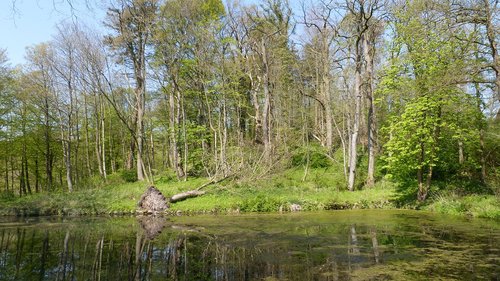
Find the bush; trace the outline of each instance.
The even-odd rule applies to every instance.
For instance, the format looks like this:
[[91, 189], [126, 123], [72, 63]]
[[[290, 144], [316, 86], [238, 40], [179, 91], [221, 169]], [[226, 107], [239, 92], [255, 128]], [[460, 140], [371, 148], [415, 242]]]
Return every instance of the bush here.
[[126, 182], [136, 182], [138, 180], [136, 171], [132, 170], [122, 170], [120, 174], [122, 179]]
[[285, 203], [278, 199], [267, 196], [262, 195], [258, 195], [248, 199], [246, 199], [241, 203], [240, 210], [246, 212], [274, 212], [278, 211], [280, 207]]
[[312, 168], [325, 168], [331, 166], [331, 160], [327, 157], [326, 153], [327, 153], [326, 149], [317, 145], [313, 145], [308, 147], [302, 147], [294, 151], [292, 158], [292, 166], [295, 167], [302, 166], [308, 164]]
[[0, 200], [10, 201], [13, 200], [17, 199], [17, 196], [13, 193], [15, 192], [9, 191], [3, 191], [5, 192], [0, 192]]

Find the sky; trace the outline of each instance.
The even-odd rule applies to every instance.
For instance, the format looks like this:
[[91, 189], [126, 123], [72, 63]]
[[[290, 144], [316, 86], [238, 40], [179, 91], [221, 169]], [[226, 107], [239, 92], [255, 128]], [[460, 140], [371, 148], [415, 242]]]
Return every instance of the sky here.
[[[78, 20], [93, 29], [98, 30], [103, 30], [102, 23], [105, 17], [105, 8], [95, 3], [102, 3], [105, 1], [91, 0], [0, 0], [0, 49], [6, 49], [10, 65], [14, 66], [25, 63], [25, 58], [26, 48], [39, 43], [50, 41], [57, 31], [57, 24], [63, 21], [73, 21]], [[295, 0], [291, 0], [292, 8], [297, 9], [299, 1]], [[241, 3], [250, 4], [259, 2], [256, 0], [245, 0]], [[91, 3], [92, 7], [87, 7], [84, 3]]]
[[13, 66], [24, 63], [25, 49], [30, 46], [51, 40], [56, 31], [57, 24], [63, 21], [70, 21], [75, 20], [82, 21], [92, 28], [98, 28], [104, 18], [104, 13], [102, 9], [94, 8], [88, 9], [83, 3], [86, 1], [73, 1], [75, 4], [72, 8], [66, 0], [0, 0], [0, 49], [7, 49], [7, 55], [9, 59], [9, 63]]

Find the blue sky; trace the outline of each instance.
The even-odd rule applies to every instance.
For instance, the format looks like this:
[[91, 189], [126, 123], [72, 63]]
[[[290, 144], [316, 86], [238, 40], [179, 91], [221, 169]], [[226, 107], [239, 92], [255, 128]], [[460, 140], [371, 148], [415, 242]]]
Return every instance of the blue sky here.
[[[79, 20], [92, 27], [98, 27], [103, 20], [104, 14], [102, 9], [97, 8], [89, 10], [84, 6], [77, 5], [71, 8], [66, 0], [0, 0], [0, 48], [6, 49], [10, 64], [14, 66], [25, 62], [24, 57], [26, 47], [39, 43], [49, 41], [56, 32], [56, 25], [62, 21], [70, 21], [78, 17]], [[72, 1], [82, 3], [85, 1]]]
[[[70, 6], [67, 0], [0, 0], [0, 49], [6, 49], [10, 64], [14, 66], [25, 63], [24, 59], [26, 47], [51, 40], [56, 31], [56, 25], [63, 21], [77, 20], [94, 29], [103, 30], [102, 22], [104, 20], [106, 8], [94, 3], [101, 3], [104, 1], [89, 0], [91, 1], [76, 0], [71, 2], [75, 6]], [[300, 11], [298, 4], [299, 0], [289, 0], [293, 8]], [[248, 4], [258, 2], [257, 0], [245, 0], [240, 2]], [[84, 2], [92, 3], [93, 7], [88, 8]]]

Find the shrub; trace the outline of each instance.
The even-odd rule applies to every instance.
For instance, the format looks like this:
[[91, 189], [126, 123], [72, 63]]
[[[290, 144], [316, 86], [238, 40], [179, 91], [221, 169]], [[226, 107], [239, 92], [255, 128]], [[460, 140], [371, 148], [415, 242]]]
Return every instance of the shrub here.
[[292, 159], [292, 166], [296, 167], [301, 166], [308, 164], [312, 168], [325, 168], [331, 166], [331, 160], [327, 157], [325, 148], [321, 147], [317, 145], [313, 145], [308, 147], [302, 147], [293, 152]]
[[132, 170], [122, 170], [120, 174], [122, 179], [127, 182], [136, 182], [138, 180], [136, 171]]
[[280, 200], [267, 196], [261, 195], [260, 194], [256, 196], [245, 200], [241, 203], [240, 210], [246, 212], [274, 212], [278, 211], [280, 206], [285, 203]]

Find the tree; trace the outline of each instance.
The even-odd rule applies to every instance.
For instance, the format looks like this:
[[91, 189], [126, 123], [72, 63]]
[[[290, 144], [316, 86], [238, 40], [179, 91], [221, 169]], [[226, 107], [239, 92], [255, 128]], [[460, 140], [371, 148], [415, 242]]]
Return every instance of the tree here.
[[335, 40], [338, 36], [338, 28], [334, 18], [334, 11], [335, 7], [333, 1], [328, 2], [322, 2], [320, 6], [311, 8], [309, 18], [304, 10], [304, 23], [309, 29], [313, 29], [312, 34], [313, 38], [311, 43], [305, 51], [314, 59], [314, 67], [309, 74], [317, 73], [317, 77], [313, 77], [313, 81], [317, 81], [318, 85], [314, 85], [316, 92], [315, 99], [319, 102], [324, 113], [324, 129], [322, 144], [330, 151], [333, 147], [333, 122], [332, 93], [332, 69], [333, 57], [337, 50], [333, 48]]
[[27, 50], [27, 56], [30, 66], [25, 74], [27, 81], [31, 87], [31, 91], [35, 94], [32, 100], [33, 104], [37, 107], [38, 111], [43, 118], [42, 122], [43, 130], [43, 134], [44, 150], [43, 155], [45, 159], [46, 189], [50, 192], [53, 188], [53, 175], [54, 155], [52, 142], [52, 129], [53, 125], [52, 106], [52, 99], [53, 87], [52, 83], [49, 63], [47, 60], [50, 50], [48, 44], [43, 43], [32, 47]]
[[[362, 114], [362, 97], [364, 91], [369, 102], [368, 131], [369, 165], [367, 182], [369, 186], [373, 185], [375, 164], [375, 147], [374, 143], [376, 130], [375, 123], [375, 111], [374, 107], [372, 90], [373, 76], [373, 42], [376, 38], [376, 27], [377, 25], [376, 12], [381, 9], [382, 4], [377, 0], [370, 1], [360, 0], [346, 3], [346, 8], [349, 12], [345, 18], [346, 24], [352, 29], [351, 34], [353, 41], [355, 68], [354, 90], [353, 94], [354, 98], [354, 118], [351, 131], [350, 142], [349, 168], [348, 187], [350, 191], [354, 190], [355, 179], [358, 157], [358, 145]], [[367, 86], [363, 86], [364, 79]]]
[[[493, 74], [494, 80], [489, 82], [493, 85], [492, 89], [496, 98], [496, 102], [500, 103], [500, 55], [498, 47], [499, 33], [500, 26], [497, 20], [500, 12], [499, 0], [486, 0], [476, 1], [460, 0], [449, 3], [445, 3], [442, 5], [448, 5], [445, 10], [449, 12], [448, 17], [455, 19], [456, 24], [470, 24], [476, 27], [474, 30], [478, 29], [480, 36], [476, 37], [474, 43], [478, 45], [478, 49], [484, 54], [484, 59], [481, 65], [480, 71], [486, 69], [492, 70]], [[456, 37], [466, 42], [471, 39], [458, 36]], [[496, 114], [496, 120], [500, 119], [500, 107]]]
[[137, 174], [138, 180], [144, 180], [147, 176], [144, 160], [144, 141], [145, 137], [144, 122], [146, 99], [146, 50], [150, 41], [153, 24], [155, 22], [158, 5], [158, 0], [118, 0], [108, 11], [108, 19], [107, 26], [116, 33], [107, 37], [107, 41], [123, 60], [123, 62], [127, 64], [131, 67], [135, 84], [134, 95], [135, 93], [135, 118], [134, 123], [135, 131], [132, 137], [130, 160], [137, 144], [136, 162]]
[[[381, 85], [381, 90], [392, 96], [393, 101], [401, 100], [402, 112], [401, 116], [393, 115], [388, 129], [391, 137], [386, 144], [388, 168], [391, 174], [409, 187], [414, 185], [407, 179], [413, 179], [416, 174], [417, 188], [417, 198], [420, 203], [426, 199], [431, 186], [431, 182], [436, 172], [446, 173], [446, 163], [452, 162], [448, 155], [458, 155], [457, 151], [459, 146], [446, 141], [450, 139], [463, 140], [460, 135], [467, 130], [468, 124], [454, 117], [463, 109], [474, 112], [476, 108], [474, 100], [458, 86], [458, 81], [463, 80], [463, 56], [468, 50], [460, 47], [460, 43], [453, 39], [451, 34], [447, 32], [447, 28], [437, 19], [439, 15], [419, 3], [405, 7], [399, 11], [396, 27], [400, 51], [405, 53], [402, 60], [394, 59]], [[429, 14], [433, 16], [425, 18]]]
[[[288, 32], [290, 27], [291, 15], [291, 10], [287, 3], [279, 0], [275, 1], [270, 0], [264, 3], [261, 10], [255, 8], [247, 12], [248, 21], [246, 29], [247, 33], [249, 46], [253, 56], [255, 81], [252, 88], [252, 100], [255, 110], [255, 117], [256, 141], [263, 143], [263, 156], [266, 161], [271, 160], [271, 154], [273, 150], [273, 133], [272, 115], [275, 110], [273, 107], [274, 101], [277, 98], [276, 87], [286, 79], [287, 58], [290, 54], [288, 48]], [[262, 99], [259, 94], [259, 90], [262, 91]]]

